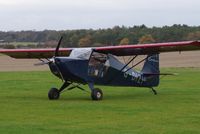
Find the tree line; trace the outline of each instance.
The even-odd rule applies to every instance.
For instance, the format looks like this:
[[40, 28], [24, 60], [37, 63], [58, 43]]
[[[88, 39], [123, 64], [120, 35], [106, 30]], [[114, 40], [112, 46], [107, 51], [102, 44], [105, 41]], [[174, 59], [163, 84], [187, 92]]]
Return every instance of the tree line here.
[[0, 31], [0, 43], [4, 46], [8, 46], [14, 42], [37, 42], [37, 45], [31, 45], [28, 47], [55, 47], [61, 35], [65, 38], [62, 43], [62, 47], [94, 47], [110, 45], [117, 45], [132, 44], [145, 43], [168, 42], [180, 41], [193, 40], [200, 40], [200, 26], [192, 26], [175, 24], [171, 26], [155, 27], [148, 27], [144, 25], [128, 27], [122, 26], [116, 26], [112, 28], [102, 29], [95, 29], [97, 30], [91, 29], [69, 30], [56, 31], [56, 30], [33, 31], [10, 31], [6, 32]]

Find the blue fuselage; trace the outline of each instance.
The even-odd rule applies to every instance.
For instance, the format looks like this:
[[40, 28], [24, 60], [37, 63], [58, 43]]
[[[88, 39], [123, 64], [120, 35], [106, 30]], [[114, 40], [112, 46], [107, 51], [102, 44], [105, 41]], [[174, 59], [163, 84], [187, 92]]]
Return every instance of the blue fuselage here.
[[99, 85], [118, 86], [126, 86], [147, 87], [151, 87], [156, 86], [159, 84], [159, 80], [158, 80], [153, 77], [147, 77], [142, 74], [142, 73], [135, 71], [132, 69], [126, 72], [126, 68], [123, 70], [120, 69], [124, 66], [124, 64], [118, 61], [114, 61], [115, 59], [114, 60], [110, 58], [107, 62], [109, 62], [109, 64], [103, 63], [105, 64], [91, 65], [89, 64], [89, 60], [76, 58], [64, 57], [58, 57], [56, 58], [55, 59], [55, 63], [51, 63], [49, 66], [51, 70], [52, 73], [58, 77], [65, 80], [65, 81], [69, 81], [74, 82], [86, 84], [87, 83], [91, 83]]

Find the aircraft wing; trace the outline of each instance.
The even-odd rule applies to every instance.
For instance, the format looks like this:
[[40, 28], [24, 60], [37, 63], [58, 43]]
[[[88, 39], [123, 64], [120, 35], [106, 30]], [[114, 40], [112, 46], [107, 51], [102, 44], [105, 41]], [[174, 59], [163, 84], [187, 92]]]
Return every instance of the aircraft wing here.
[[[7, 55], [14, 58], [50, 58], [54, 56], [55, 50], [56, 49], [0, 49], [0, 53]], [[71, 54], [72, 49], [68, 48], [60, 48], [59, 52], [59, 56], [69, 56], [70, 52]]]
[[162, 43], [146, 44], [128, 45], [113, 46], [105, 47], [94, 48], [94, 51], [107, 54], [112, 54], [118, 56], [123, 56], [138, 55], [142, 55], [153, 54], [165, 52], [182, 51], [187, 51], [200, 50], [200, 41], [185, 41], [183, 42], [174, 42]]
[[[143, 55], [160, 53], [164, 52], [183, 51], [189, 51], [196, 50], [200, 50], [200, 41], [186, 41], [182, 42], [172, 42], [164, 43], [144, 44], [130, 45], [110, 46], [100, 47], [92, 48], [94, 51], [107, 54], [112, 54], [118, 56], [122, 56], [139, 55]], [[56, 49], [0, 49], [0, 53], [2, 53], [14, 58], [50, 58], [54, 56], [55, 50]], [[69, 55], [73, 49], [74, 48], [60, 48], [59, 51], [59, 56], [69, 56]]]

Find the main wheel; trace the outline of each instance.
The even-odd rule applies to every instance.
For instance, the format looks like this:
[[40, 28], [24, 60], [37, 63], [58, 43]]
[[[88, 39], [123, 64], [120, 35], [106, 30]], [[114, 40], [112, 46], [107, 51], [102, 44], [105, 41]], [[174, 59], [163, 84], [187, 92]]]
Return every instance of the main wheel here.
[[97, 88], [96, 88], [92, 90], [91, 95], [92, 100], [102, 100], [103, 96], [103, 93], [101, 89]]
[[48, 93], [48, 98], [51, 100], [55, 100], [59, 99], [60, 95], [60, 93], [58, 89], [56, 88], [51, 88]]

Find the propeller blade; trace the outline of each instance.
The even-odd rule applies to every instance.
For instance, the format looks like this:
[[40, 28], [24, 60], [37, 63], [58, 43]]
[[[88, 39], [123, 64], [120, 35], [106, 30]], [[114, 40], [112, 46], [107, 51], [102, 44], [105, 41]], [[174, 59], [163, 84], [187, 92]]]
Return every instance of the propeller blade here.
[[46, 59], [46, 61], [41, 59], [38, 59], [42, 62], [34, 64], [35, 66], [39, 66], [49, 64], [53, 61], [49, 59]]
[[61, 72], [59, 67], [58, 66], [56, 62], [55, 63], [56, 67], [60, 76], [62, 81], [64, 81], [64, 78]]
[[59, 56], [59, 50], [61, 42], [62, 42], [63, 36], [61, 36], [61, 37], [56, 48], [55, 52], [55, 56]]
[[42, 63], [37, 63], [33, 65], [38, 66], [49, 64], [49, 62], [40, 62]]

